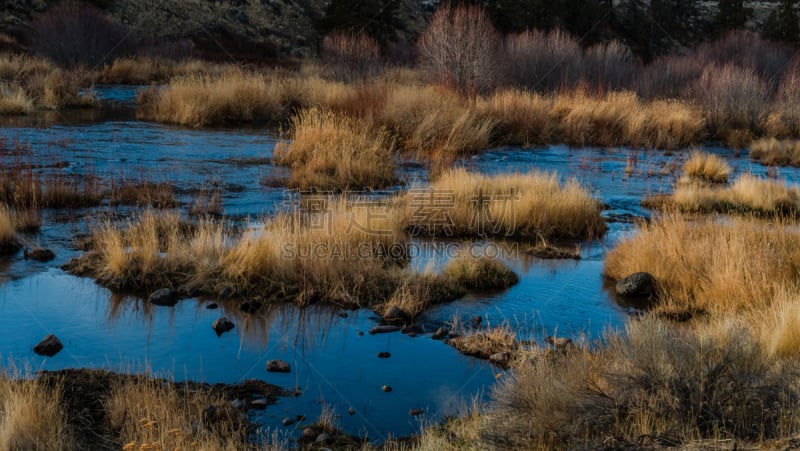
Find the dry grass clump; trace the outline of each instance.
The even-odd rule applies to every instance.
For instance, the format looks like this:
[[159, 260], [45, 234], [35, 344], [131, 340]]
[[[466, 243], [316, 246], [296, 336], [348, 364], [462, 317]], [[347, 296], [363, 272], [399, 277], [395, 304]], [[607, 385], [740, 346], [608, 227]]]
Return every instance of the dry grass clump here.
[[0, 201], [21, 210], [37, 210], [41, 208], [80, 208], [98, 205], [104, 197], [98, 180], [92, 173], [87, 173], [76, 179], [60, 172], [50, 171], [37, 166], [29, 161], [20, 161], [1, 168], [0, 174]]
[[444, 276], [450, 278], [466, 288], [482, 290], [488, 290], [505, 289], [517, 284], [519, 280], [519, 276], [505, 264], [495, 258], [485, 257], [477, 257], [468, 253], [463, 253], [448, 262], [443, 271]]
[[247, 424], [241, 414], [233, 409], [230, 404], [220, 397], [215, 397], [205, 391], [191, 389], [187, 386], [181, 387], [156, 379], [139, 376], [115, 381], [105, 402], [106, 414], [112, 430], [119, 438], [124, 450], [155, 449], [211, 449], [215, 450], [248, 449]]
[[797, 404], [800, 394], [794, 382], [800, 369], [797, 364], [769, 357], [746, 328], [734, 323], [716, 324], [687, 331], [677, 329], [651, 316], [630, 322], [624, 333], [610, 337], [595, 350], [572, 350], [563, 355], [534, 351], [528, 359], [521, 359], [509, 377], [501, 379], [493, 394], [494, 402], [480, 431], [481, 440], [488, 446], [510, 449], [619, 447], [648, 447], [686, 445], [694, 441], [736, 439], [757, 444], [767, 440], [794, 436], [798, 430]]
[[139, 94], [137, 101], [139, 115], [145, 119], [198, 127], [219, 124], [255, 121], [277, 122], [283, 119], [285, 115], [283, 84], [280, 80], [262, 75], [238, 71], [216, 75], [192, 74], [173, 78], [165, 88], [152, 88]]
[[34, 110], [34, 102], [21, 87], [12, 85], [0, 84], [0, 114], [18, 115], [25, 114], [31, 114]]
[[454, 300], [463, 296], [464, 292], [460, 285], [446, 277], [424, 273], [405, 275], [387, 302], [376, 307], [376, 311], [383, 315], [396, 307], [401, 311], [406, 319], [413, 320], [427, 309], [433, 305]]
[[67, 450], [78, 449], [69, 431], [61, 403], [62, 395], [60, 386], [49, 387], [37, 379], [30, 380], [22, 379], [12, 380], [3, 374], [0, 378], [0, 449], [9, 450]]
[[602, 235], [607, 228], [600, 214], [603, 207], [574, 179], [561, 183], [556, 174], [537, 173], [513, 174], [490, 176], [469, 172], [463, 168], [449, 170], [444, 173], [426, 190], [412, 190], [401, 199], [409, 228], [415, 233], [423, 233], [442, 236], [506, 236], [526, 239], [553, 238], [584, 238]]
[[723, 158], [716, 155], [694, 150], [688, 160], [683, 164], [683, 172], [686, 177], [703, 182], [712, 183], [727, 183], [729, 177], [732, 171], [731, 167], [727, 163]]
[[491, 356], [498, 353], [513, 353], [520, 349], [520, 344], [516, 338], [516, 335], [508, 323], [503, 325], [480, 329], [472, 330], [455, 338], [448, 340], [448, 343], [464, 354], [484, 359], [488, 359]]
[[274, 152], [274, 159], [277, 164], [291, 167], [292, 172], [287, 184], [295, 188], [319, 190], [350, 190], [391, 186], [397, 182], [394, 139], [384, 130], [375, 131], [369, 123], [332, 112], [314, 108], [299, 111], [291, 120], [290, 142], [282, 142], [277, 145]]
[[492, 134], [492, 142], [523, 145], [548, 143], [551, 139], [559, 137], [555, 133], [556, 124], [552, 122], [551, 113], [553, 102], [551, 98], [526, 91], [514, 90], [499, 91], [488, 97], [479, 98], [476, 108], [479, 114], [494, 123]]
[[800, 140], [780, 140], [773, 138], [763, 138], [753, 142], [750, 146], [750, 158], [758, 161], [763, 164], [773, 166], [787, 166], [800, 167]]
[[800, 206], [800, 190], [793, 186], [788, 186], [783, 182], [761, 178], [748, 174], [743, 174], [729, 187], [717, 187], [700, 184], [680, 184], [671, 195], [659, 195], [646, 199], [643, 204], [649, 207], [673, 207], [685, 212], [714, 212], [744, 214], [754, 214], [759, 216], [792, 218], [797, 216]]
[[16, 236], [16, 230], [14, 216], [12, 212], [8, 206], [4, 204], [0, 204], [0, 253], [4, 250], [10, 250], [18, 248], [18, 244]]
[[577, 145], [619, 146], [624, 145], [671, 149], [688, 145], [697, 141], [704, 130], [705, 122], [700, 111], [688, 104], [676, 101], [655, 101], [645, 104], [632, 92], [611, 92], [602, 97], [588, 95], [585, 90], [580, 89], [569, 94], [556, 96], [552, 114], [561, 125], [561, 133], [567, 143]]
[[145, 206], [157, 208], [173, 208], [177, 206], [178, 202], [175, 197], [173, 184], [166, 182], [153, 182], [140, 178], [139, 180], [122, 178], [122, 180], [112, 180], [109, 198], [110, 205], [114, 206], [119, 205], [128, 205]]
[[728, 313], [762, 308], [771, 304], [778, 294], [800, 282], [800, 234], [788, 227], [781, 225], [769, 225], [757, 220], [731, 218], [720, 221], [670, 214], [649, 224], [641, 224], [634, 235], [620, 242], [606, 257], [604, 275], [617, 280], [635, 272], [643, 271], [652, 274], [657, 281], [660, 293], [659, 309], [685, 311], [706, 311], [714, 313]]
[[106, 223], [95, 231], [90, 251], [68, 265], [67, 269], [75, 273], [94, 277], [101, 283], [112, 288], [150, 290], [169, 286], [178, 292], [230, 297], [255, 296], [267, 302], [292, 301], [302, 304], [322, 301], [347, 306], [374, 305], [385, 303], [404, 279], [400, 267], [407, 262], [407, 237], [399, 228], [395, 210], [386, 205], [342, 199], [326, 198], [322, 207], [302, 208], [294, 214], [281, 214], [267, 221], [264, 226], [237, 235], [229, 231], [222, 222], [208, 219], [192, 225], [183, 224], [177, 215], [146, 212], [126, 225]]
[[233, 65], [218, 64], [194, 59], [177, 61], [169, 59], [149, 57], [122, 57], [114, 60], [111, 65], [106, 64], [95, 76], [100, 82], [108, 84], [146, 84], [166, 81], [173, 77], [184, 76], [191, 74], [218, 75], [240, 71], [239, 66]]

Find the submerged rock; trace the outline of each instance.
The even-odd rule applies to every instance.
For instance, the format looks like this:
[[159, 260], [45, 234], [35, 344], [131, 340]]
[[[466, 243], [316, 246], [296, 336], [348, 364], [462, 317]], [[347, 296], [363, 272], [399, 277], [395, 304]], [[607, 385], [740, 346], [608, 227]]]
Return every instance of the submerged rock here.
[[656, 279], [650, 274], [646, 272], [638, 272], [629, 275], [618, 281], [616, 285], [616, 291], [618, 295], [628, 297], [650, 297], [655, 293], [656, 285]]
[[377, 355], [378, 358], [387, 358], [391, 357], [391, 354], [388, 352], [379, 352]]
[[412, 416], [420, 416], [424, 414], [424, 411], [421, 409], [410, 409], [409, 411], [409, 415]]
[[33, 349], [36, 354], [44, 356], [51, 357], [55, 355], [63, 349], [63, 344], [54, 334], [50, 334], [37, 344]]
[[25, 259], [29, 259], [44, 262], [52, 261], [55, 257], [55, 253], [51, 250], [43, 248], [38, 247], [31, 250], [26, 248], [23, 253]]
[[162, 288], [150, 294], [148, 299], [150, 303], [160, 306], [174, 306], [177, 302], [177, 297], [171, 289], [167, 288]]
[[388, 385], [383, 385], [381, 388], [383, 392], [387, 392], [387, 393], [392, 391], [392, 387]]
[[413, 334], [415, 335], [424, 333], [425, 332], [423, 327], [418, 324], [412, 324], [410, 325], [405, 326], [401, 329], [401, 333], [410, 335]]
[[222, 334], [231, 330], [235, 327], [235, 324], [229, 320], [225, 317], [220, 317], [213, 322], [212, 327], [219, 338]]
[[380, 325], [372, 328], [369, 332], [371, 335], [383, 333], [389, 333], [396, 332], [401, 330], [401, 326], [389, 325]]
[[284, 417], [282, 420], [282, 424], [285, 426], [289, 426], [295, 423], [295, 419], [290, 417]]
[[290, 364], [288, 362], [278, 359], [267, 361], [266, 368], [268, 372], [272, 372], [289, 373], [291, 370]]

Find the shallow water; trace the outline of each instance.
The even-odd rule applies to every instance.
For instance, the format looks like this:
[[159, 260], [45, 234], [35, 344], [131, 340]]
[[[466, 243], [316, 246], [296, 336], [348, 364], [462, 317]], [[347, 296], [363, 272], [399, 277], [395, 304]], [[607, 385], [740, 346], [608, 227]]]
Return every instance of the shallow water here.
[[[288, 388], [300, 387], [301, 396], [283, 398], [254, 417], [265, 427], [291, 436], [298, 426], [282, 427], [282, 417], [304, 415], [313, 422], [324, 403], [335, 407], [341, 426], [348, 432], [380, 440], [419, 432], [421, 421], [429, 423], [455, 413], [475, 396], [484, 399], [502, 370], [462, 354], [427, 335], [412, 338], [402, 334], [362, 335], [378, 322], [370, 310], [350, 311], [345, 319], [328, 307], [298, 308], [292, 305], [276, 306], [260, 317], [246, 315], [221, 303], [219, 311], [206, 309], [209, 300], [188, 299], [171, 308], [151, 306], [143, 300], [114, 294], [90, 281], [64, 273], [58, 267], [79, 253], [70, 247], [75, 234], [86, 233], [93, 222], [110, 209], [106, 206], [80, 211], [45, 211], [42, 231], [25, 239], [54, 250], [59, 257], [51, 263], [25, 261], [21, 254], [0, 258], [0, 326], [4, 331], [0, 346], [1, 358], [35, 369], [101, 367], [126, 371], [152, 370], [156, 374], [209, 382], [234, 382], [254, 377]], [[607, 204], [611, 230], [603, 240], [579, 243], [582, 260], [545, 261], [527, 255], [519, 249], [502, 257], [521, 275], [521, 283], [504, 292], [475, 294], [428, 311], [421, 320], [430, 331], [453, 320], [480, 316], [492, 326], [506, 322], [524, 337], [540, 342], [547, 335], [596, 338], [608, 330], [622, 327], [634, 307], [619, 304], [601, 276], [605, 251], [633, 229], [632, 219], [649, 215], [639, 204], [645, 195], [668, 191], [687, 152], [673, 153], [618, 149], [570, 149], [564, 145], [531, 149], [511, 148], [493, 150], [463, 162], [467, 167], [490, 173], [533, 170], [556, 171], [562, 178], [575, 177]], [[132, 109], [135, 88], [100, 87], [97, 94], [109, 104], [105, 113], [3, 120], [0, 136], [7, 146], [16, 143], [37, 161], [67, 162], [55, 169], [74, 176], [95, 175], [105, 178], [139, 173], [157, 181], [171, 181], [184, 202], [209, 183], [219, 185], [227, 218], [258, 218], [282, 208], [289, 195], [282, 189], [265, 187], [260, 181], [283, 173], [269, 162], [277, 138], [267, 129], [224, 129], [196, 130], [136, 121]], [[413, 264], [419, 268], [440, 265], [449, 257], [438, 247], [450, 244], [418, 241], [414, 244], [425, 251]], [[53, 332], [66, 344], [64, 350], [53, 358], [41, 358], [32, 352], [33, 344]], [[767, 169], [725, 149], [709, 148], [727, 157], [737, 170], [765, 174]], [[210, 324], [222, 314], [234, 320], [236, 329], [217, 338]], [[265, 361], [275, 358], [285, 359], [293, 366], [290, 374], [266, 373]], [[412, 166], [405, 174], [411, 183], [425, 172]], [[798, 170], [780, 169], [780, 176], [797, 182]], [[407, 415], [413, 407], [427, 411], [421, 420]], [[379, 351], [390, 351], [390, 359], [377, 359]], [[380, 391], [383, 384], [393, 386], [391, 394]]]

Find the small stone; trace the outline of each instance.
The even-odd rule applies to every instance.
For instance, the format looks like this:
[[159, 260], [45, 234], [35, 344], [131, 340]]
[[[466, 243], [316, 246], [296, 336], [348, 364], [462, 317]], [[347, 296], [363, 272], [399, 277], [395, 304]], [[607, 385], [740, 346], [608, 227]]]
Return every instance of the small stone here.
[[436, 330], [432, 336], [433, 339], [443, 339], [447, 337], [448, 335], [448, 330], [442, 327], [440, 327], [440, 328]]
[[410, 409], [409, 414], [411, 416], [419, 416], [424, 414], [424, 411], [421, 409]]
[[330, 439], [330, 435], [326, 433], [322, 433], [318, 435], [317, 436], [315, 440], [316, 443], [324, 443]]
[[476, 316], [471, 319], [471, 323], [476, 327], [481, 327], [482, 323], [482, 317], [478, 315], [479, 316]]
[[285, 426], [289, 426], [295, 423], [295, 419], [290, 417], [286, 417], [282, 419], [282, 424]]
[[287, 362], [279, 359], [275, 359], [267, 362], [266, 368], [268, 372], [272, 372], [289, 373], [291, 370], [290, 364]]
[[63, 349], [63, 345], [61, 341], [54, 335], [50, 334], [37, 344], [33, 349], [36, 354], [48, 357], [51, 357], [55, 355]]
[[388, 352], [379, 352], [377, 355], [378, 358], [387, 358], [391, 357], [391, 354]]
[[381, 388], [383, 392], [387, 392], [387, 393], [392, 391], [392, 387], [388, 385], [383, 385]]
[[174, 306], [177, 302], [177, 298], [171, 289], [167, 288], [162, 288], [150, 294], [149, 298], [149, 302], [155, 305], [162, 306]]
[[420, 334], [424, 333], [424, 331], [423, 327], [418, 324], [413, 324], [405, 326], [401, 329], [401, 333], [410, 335], [412, 333], [416, 334]]
[[357, 335], [362, 336], [364, 335], [364, 332], [362, 331], [357, 331]]
[[383, 316], [383, 320], [391, 322], [398, 321], [402, 321], [406, 319], [407, 315], [403, 310], [396, 306], [392, 306], [392, 307], [388, 309], [386, 313]]
[[249, 314], [253, 314], [259, 311], [263, 305], [263, 303], [259, 301], [255, 300], [251, 300], [249, 301], [245, 301], [240, 304], [239, 309], [244, 312]]
[[308, 440], [312, 440], [316, 438], [317, 436], [317, 432], [314, 428], [310, 427], [308, 427], [303, 429], [301, 434], [302, 438]]
[[629, 275], [618, 281], [615, 288], [618, 295], [626, 297], [650, 297], [655, 293], [656, 287], [656, 280], [652, 275], [646, 272], [638, 272]]
[[411, 338], [417, 337], [417, 334], [413, 332], [411, 332], [406, 335], [409, 337], [413, 337]]
[[251, 402], [251, 408], [259, 410], [267, 409], [265, 408], [269, 405], [266, 399], [256, 399]]
[[349, 316], [349, 315], [346, 311], [342, 310], [339, 310], [337, 313], [338, 316], [342, 318], [348, 318]]
[[23, 253], [25, 259], [30, 259], [43, 262], [47, 262], [53, 260], [55, 257], [55, 253], [51, 250], [43, 248], [38, 247], [31, 250], [25, 249]]
[[213, 310], [218, 308], [218, 304], [214, 303], [209, 303], [211, 304], [206, 305], [206, 309], [208, 309]]
[[356, 412], [354, 408], [353, 407], [349, 407], [348, 410], [348, 414], [350, 415], [354, 415]]
[[220, 317], [213, 322], [212, 327], [219, 338], [222, 334], [231, 330], [235, 327], [234, 323], [229, 320], [225, 317]]
[[235, 409], [239, 410], [243, 408], [244, 404], [241, 400], [237, 399], [236, 399], [231, 402], [231, 406]]
[[387, 325], [380, 325], [372, 328], [369, 332], [371, 335], [385, 333], [389, 333], [396, 332], [401, 330], [401, 326]]

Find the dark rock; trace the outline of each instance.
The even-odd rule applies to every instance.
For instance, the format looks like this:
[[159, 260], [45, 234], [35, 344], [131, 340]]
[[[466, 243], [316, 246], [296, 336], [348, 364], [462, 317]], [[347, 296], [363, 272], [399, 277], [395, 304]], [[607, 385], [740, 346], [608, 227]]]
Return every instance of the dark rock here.
[[25, 249], [23, 253], [25, 259], [30, 259], [43, 262], [47, 262], [53, 260], [55, 257], [55, 253], [51, 250], [37, 247], [31, 250]]
[[478, 315], [479, 316], [476, 316], [471, 319], [471, 323], [476, 327], [481, 327], [482, 323], [482, 317]]
[[511, 358], [511, 354], [508, 352], [498, 352], [489, 356], [489, 361], [494, 364], [503, 367], [507, 367]]
[[354, 408], [353, 407], [349, 407], [348, 410], [348, 414], [350, 415], [354, 415], [356, 412]]
[[655, 293], [656, 285], [656, 280], [651, 274], [644, 272], [638, 272], [629, 275], [618, 281], [616, 285], [616, 291], [618, 295], [626, 297], [650, 297]]
[[424, 414], [424, 411], [421, 409], [410, 409], [409, 414], [409, 415], [414, 416], [420, 416]]
[[381, 388], [383, 392], [387, 392], [387, 393], [392, 391], [392, 387], [388, 385], [383, 385]]
[[396, 306], [393, 306], [387, 310], [383, 316], [383, 320], [390, 322], [395, 322], [402, 321], [406, 320], [407, 316], [403, 310]]
[[432, 336], [433, 339], [443, 339], [447, 337], [449, 332], [448, 330], [442, 327], [440, 327], [440, 328], [436, 330]]
[[349, 316], [349, 315], [346, 311], [342, 310], [339, 310], [337, 313], [338, 316], [342, 318], [348, 318]]
[[54, 356], [63, 349], [63, 344], [55, 335], [51, 334], [46, 337], [33, 348], [34, 352], [39, 355], [50, 357]]
[[266, 368], [268, 372], [275, 372], [288, 373], [292, 370], [289, 363], [279, 359], [274, 359], [267, 362]]
[[239, 307], [240, 310], [246, 313], [251, 314], [257, 313], [263, 305], [263, 303], [259, 301], [255, 300], [251, 300], [249, 301], [245, 301], [240, 304]]
[[243, 409], [244, 405], [244, 404], [241, 400], [237, 399], [236, 399], [231, 402], [231, 405], [234, 409], [239, 410]]
[[321, 433], [316, 437], [315, 442], [318, 443], [324, 443], [330, 439], [330, 435], [326, 433]]
[[229, 320], [225, 317], [220, 317], [213, 322], [212, 327], [216, 333], [219, 338], [222, 334], [231, 330], [235, 327], [234, 323]]
[[363, 331], [359, 331], [358, 330], [357, 335], [362, 336], [364, 335], [364, 332]]
[[401, 329], [401, 333], [411, 335], [412, 333], [416, 335], [417, 334], [421, 334], [425, 332], [423, 327], [417, 324], [413, 324], [405, 326]]
[[211, 310], [216, 309], [218, 308], [218, 304], [214, 303], [209, 303], [211, 304], [206, 305], [206, 308]]
[[311, 427], [306, 427], [308, 428], [304, 428], [301, 434], [302, 438], [308, 441], [313, 440], [317, 437], [318, 433], [315, 429]]
[[387, 358], [391, 357], [391, 354], [388, 352], [379, 352], [377, 355], [378, 358]]
[[407, 336], [412, 338], [417, 337], [417, 333], [411, 332], [410, 331], [407, 335]]
[[268, 401], [265, 399], [256, 399], [251, 402], [250, 406], [252, 409], [261, 410], [265, 410], [268, 405]]
[[295, 423], [295, 419], [290, 417], [286, 417], [282, 419], [282, 424], [285, 426], [289, 426]]
[[152, 293], [149, 297], [149, 302], [155, 305], [162, 306], [174, 306], [177, 302], [177, 298], [171, 289], [167, 288], [162, 288]]
[[370, 335], [385, 333], [389, 333], [396, 332], [401, 330], [401, 326], [389, 325], [380, 325], [372, 328], [369, 332]]

